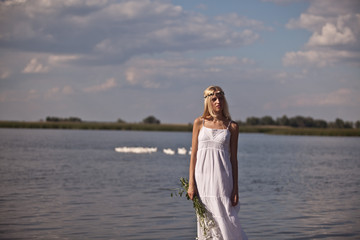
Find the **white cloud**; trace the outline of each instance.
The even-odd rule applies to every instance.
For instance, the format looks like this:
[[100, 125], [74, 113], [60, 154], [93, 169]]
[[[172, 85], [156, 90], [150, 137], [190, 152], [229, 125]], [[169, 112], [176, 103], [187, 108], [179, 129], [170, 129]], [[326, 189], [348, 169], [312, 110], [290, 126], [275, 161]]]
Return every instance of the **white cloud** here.
[[211, 67], [211, 68], [206, 69], [203, 71], [207, 72], [214, 73], [222, 72], [223, 70], [223, 69]]
[[238, 27], [248, 27], [256, 29], [264, 29], [271, 30], [271, 28], [267, 27], [265, 27], [264, 23], [258, 20], [252, 19], [250, 19], [244, 16], [240, 16], [236, 13], [230, 13], [230, 14], [218, 16], [215, 19], [218, 21], [231, 25]]
[[300, 19], [291, 19], [286, 25], [286, 27], [290, 29], [303, 28], [314, 32], [321, 28], [323, 25], [327, 23], [327, 18], [320, 16], [307, 13], [302, 13], [299, 18]]
[[44, 99], [47, 100], [57, 100], [64, 96], [72, 95], [75, 92], [71, 86], [67, 85], [63, 87], [58, 87], [58, 86], [47, 89], [42, 91], [37, 89], [21, 90], [6, 90], [2, 92], [0, 92], [0, 102], [15, 102], [22, 103], [31, 102], [34, 100]]
[[299, 51], [295, 52], [287, 52], [283, 58], [283, 63], [285, 66], [298, 65], [306, 65], [306, 64], [315, 66], [324, 67], [330, 64], [332, 64], [333, 58], [328, 58], [327, 56], [323, 56], [328, 53], [314, 51]]
[[315, 31], [309, 40], [308, 45], [311, 46], [323, 46], [340, 45], [344, 45], [354, 43], [356, 42], [356, 39], [352, 31], [349, 27], [345, 27], [342, 29], [338, 26], [336, 26], [330, 23], [326, 23], [322, 28], [322, 29], [320, 33], [316, 32]]
[[233, 56], [218, 56], [210, 58], [205, 61], [205, 64], [212, 65], [228, 65], [239, 64], [240, 62], [240, 61], [237, 57]]
[[174, 59], [171, 61], [167, 61], [163, 59], [135, 58], [130, 61], [126, 64], [125, 77], [128, 84], [135, 86], [139, 86], [145, 88], [160, 88], [168, 87], [175, 80], [176, 76], [180, 75], [182, 71], [188, 71], [188, 65], [181, 60]]
[[0, 72], [0, 79], [7, 79], [11, 74], [12, 73], [8, 70], [4, 70]]
[[243, 64], [255, 64], [255, 61], [251, 59], [247, 58], [242, 58], [241, 61]]
[[330, 49], [326, 51], [316, 50], [303, 51], [291, 52], [287, 52], [284, 56], [282, 60], [284, 66], [304, 66], [313, 67], [311, 66], [322, 67], [331, 66], [338, 62], [346, 60], [347, 61], [355, 62], [359, 61], [360, 57], [360, 52], [351, 52], [347, 51], [333, 50]]
[[[48, 53], [54, 55], [48, 61], [55, 62], [76, 60], [75, 63], [105, 65], [125, 62], [133, 57], [146, 54], [170, 52], [180, 52], [197, 50], [239, 47], [252, 43], [258, 39], [260, 35], [255, 31], [266, 28], [262, 22], [233, 14], [227, 17], [212, 18], [198, 13], [186, 11], [180, 6], [174, 5], [169, 1], [150, 0], [134, 1], [127, 0], [117, 1], [101, 1], [97, 3], [93, 0], [70, 0], [68, 1], [25, 1], [20, 4], [5, 4], [9, 1], [0, 2], [0, 21], [4, 24], [0, 31], [0, 43], [2, 47], [27, 51]], [[231, 26], [235, 25], [239, 26], [235, 29]], [[236, 20], [232, 24], [231, 19]]]
[[117, 82], [116, 82], [115, 78], [109, 78], [103, 83], [99, 85], [96, 85], [88, 87], [84, 89], [84, 92], [93, 93], [97, 92], [106, 91], [117, 86]]
[[21, 103], [30, 102], [31, 100], [38, 99], [42, 96], [41, 95], [38, 91], [34, 89], [23, 91], [25, 90], [8, 90], [1, 92], [0, 93], [0, 102], [8, 103], [11, 102], [16, 102]]
[[284, 79], [288, 78], [289, 74], [286, 72], [279, 72], [281, 73], [277, 73], [275, 76], [275, 78], [280, 79]]
[[74, 93], [74, 91], [72, 87], [68, 85], [67, 85], [63, 87], [62, 92], [64, 95], [70, 95]]
[[50, 55], [48, 58], [48, 63], [52, 65], [56, 65], [65, 63], [73, 61], [82, 58], [78, 55]]
[[291, 19], [286, 26], [290, 29], [303, 28], [313, 33], [305, 45], [305, 50], [288, 52], [283, 58], [284, 65], [296, 65], [300, 66], [307, 65], [312, 65], [320, 67], [328, 66], [335, 63], [348, 62], [359, 64], [360, 60], [360, 52], [358, 47], [360, 43], [360, 1], [346, 0], [342, 1], [330, 0], [320, 0], [316, 1], [311, 1], [308, 10], [300, 15], [300, 19]]
[[[161, 84], [159, 81], [161, 79], [154, 79], [154, 76], [158, 76], [162, 74], [155, 69], [147, 68], [142, 68], [130, 67], [130, 68], [126, 70], [125, 74], [126, 76], [126, 81], [131, 85], [144, 87], [142, 88], [157, 88], [161, 87]], [[164, 85], [162, 85], [162, 87], [168, 86], [168, 84]]]
[[282, 4], [291, 3], [297, 1], [302, 1], [300, 0], [261, 0], [264, 2], [273, 2], [278, 4]]
[[232, 56], [214, 56], [216, 57], [212, 57], [205, 60], [205, 64], [208, 65], [231, 65], [249, 64], [253, 64], [256, 62], [253, 60], [248, 58], [244, 58], [240, 59], [238, 57]]
[[61, 91], [59, 87], [54, 87], [50, 89], [46, 92], [44, 97], [46, 98], [44, 99], [53, 99], [57, 97], [57, 96], [60, 92]]
[[250, 71], [249, 66], [255, 64], [254, 60], [247, 58], [240, 58], [233, 56], [215, 56], [201, 60], [183, 57], [184, 56], [170, 54], [162, 59], [156, 58], [145, 58], [137, 57], [132, 59], [125, 64], [124, 77], [128, 85], [139, 86], [143, 88], [169, 88], [176, 85], [177, 87], [182, 86], [186, 87], [190, 84], [196, 84], [206, 79], [206, 81], [218, 81], [218, 79], [236, 79], [241, 75], [245, 80], [246, 76], [245, 71]]
[[67, 85], [63, 87], [58, 87], [58, 86], [48, 89], [44, 94], [44, 98], [46, 99], [50, 99], [52, 100], [60, 98], [64, 96], [68, 96], [74, 94], [74, 92], [75, 92], [71, 86]]
[[49, 68], [48, 66], [44, 66], [44, 65], [38, 62], [37, 58], [32, 58], [25, 68], [23, 69], [23, 73], [43, 73], [48, 72]]
[[265, 104], [264, 108], [270, 110], [279, 108], [284, 109], [303, 107], [324, 107], [328, 106], [333, 107], [340, 107], [359, 106], [360, 102], [360, 93], [354, 90], [346, 88], [342, 88], [335, 91], [326, 93], [304, 94], [298, 94], [282, 100], [278, 102], [270, 102]]
[[333, 92], [320, 94], [314, 94], [310, 95], [306, 94], [297, 96], [294, 97], [292, 102], [290, 102], [290, 105], [299, 106], [347, 106], [358, 105], [360, 102], [360, 95], [353, 90], [344, 88], [337, 90]]

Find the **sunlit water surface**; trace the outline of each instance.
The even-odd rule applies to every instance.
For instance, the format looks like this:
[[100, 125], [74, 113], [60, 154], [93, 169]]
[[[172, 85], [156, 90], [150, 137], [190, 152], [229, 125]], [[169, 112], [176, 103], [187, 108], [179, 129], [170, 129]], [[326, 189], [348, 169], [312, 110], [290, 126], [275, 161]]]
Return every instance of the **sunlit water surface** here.
[[[179, 186], [179, 178], [188, 175], [189, 155], [165, 155], [161, 149], [167, 148], [176, 149], [182, 147], [189, 149], [191, 141], [191, 133], [123, 131], [34, 130], [16, 129], [0, 129], [0, 239], [191, 239], [196, 237], [195, 217], [191, 203], [183, 198], [170, 198], [171, 189]], [[241, 208], [239, 215], [244, 229], [251, 239], [360, 239], [360, 138], [284, 136], [276, 136], [256, 134], [241, 134], [239, 140], [239, 181]], [[123, 153], [115, 152], [114, 147], [158, 147], [158, 152], [147, 154]]]

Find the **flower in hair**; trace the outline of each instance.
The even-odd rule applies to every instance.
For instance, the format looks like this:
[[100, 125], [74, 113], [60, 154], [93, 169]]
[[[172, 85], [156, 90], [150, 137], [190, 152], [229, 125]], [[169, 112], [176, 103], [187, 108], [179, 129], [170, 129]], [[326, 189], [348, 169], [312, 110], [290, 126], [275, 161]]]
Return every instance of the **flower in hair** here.
[[209, 96], [219, 95], [223, 96], [226, 94], [222, 91], [214, 91], [214, 92], [207, 94], [209, 95], [204, 96], [204, 98], [211, 97]]

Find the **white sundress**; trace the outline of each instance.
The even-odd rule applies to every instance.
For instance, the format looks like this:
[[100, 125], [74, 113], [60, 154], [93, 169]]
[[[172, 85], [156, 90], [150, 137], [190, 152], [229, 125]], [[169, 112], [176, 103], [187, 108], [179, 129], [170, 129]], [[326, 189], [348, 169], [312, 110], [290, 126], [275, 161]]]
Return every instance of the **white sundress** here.
[[198, 221], [198, 239], [237, 240], [247, 240], [247, 236], [242, 230], [238, 214], [240, 207], [239, 203], [234, 207], [231, 202], [231, 195], [233, 187], [232, 170], [232, 166], [230, 160], [230, 138], [231, 134], [229, 130], [230, 123], [226, 129], [213, 129], [205, 127], [204, 122], [198, 136], [198, 142], [197, 159], [195, 169], [195, 179], [198, 192], [200, 198], [214, 221], [215, 225], [205, 236]]

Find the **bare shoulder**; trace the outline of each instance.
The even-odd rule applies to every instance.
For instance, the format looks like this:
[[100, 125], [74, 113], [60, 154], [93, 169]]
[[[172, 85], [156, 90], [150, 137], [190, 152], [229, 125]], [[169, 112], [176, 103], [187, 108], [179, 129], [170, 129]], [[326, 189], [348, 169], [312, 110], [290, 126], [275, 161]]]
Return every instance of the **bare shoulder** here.
[[199, 117], [194, 120], [194, 125], [198, 125], [202, 123], [203, 119], [202, 117]]
[[195, 119], [193, 124], [193, 128], [196, 129], [200, 129], [203, 121], [203, 118], [201, 117], [199, 117]]
[[239, 131], [239, 126], [237, 122], [231, 121], [230, 126], [231, 127], [229, 127], [231, 132], [234, 133], [238, 133]]

